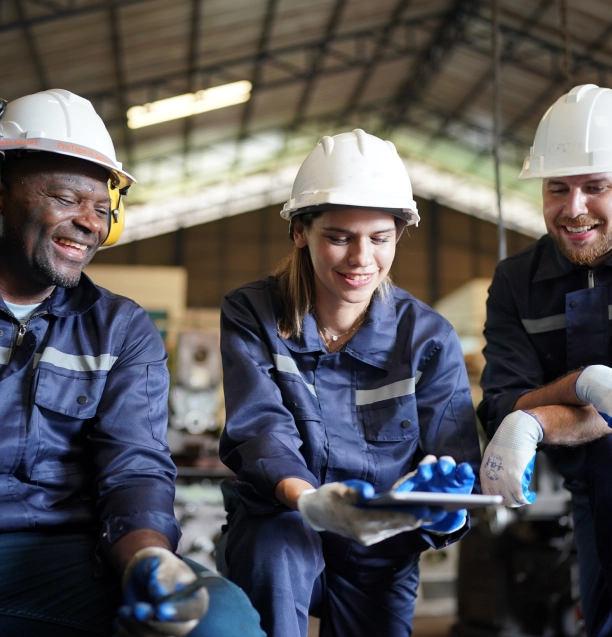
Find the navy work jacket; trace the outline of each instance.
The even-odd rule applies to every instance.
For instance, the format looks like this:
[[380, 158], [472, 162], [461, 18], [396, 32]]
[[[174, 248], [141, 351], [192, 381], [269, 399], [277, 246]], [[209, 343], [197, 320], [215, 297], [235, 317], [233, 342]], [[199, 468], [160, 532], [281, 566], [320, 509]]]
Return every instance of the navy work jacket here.
[[405, 291], [392, 287], [388, 302], [375, 295], [363, 325], [340, 352], [327, 353], [319, 336], [313, 314], [306, 315], [300, 339], [282, 339], [277, 330], [280, 302], [274, 278], [242, 286], [226, 296], [222, 304], [221, 335], [227, 420], [221, 440], [221, 458], [237, 475], [238, 494], [251, 515], [273, 512], [280, 504], [273, 493], [280, 480], [292, 477], [303, 479], [316, 487], [329, 482], [359, 479], [372, 483], [378, 493], [388, 491], [397, 479], [413, 470], [425, 454], [450, 455], [460, 462], [469, 461], [478, 475], [480, 455], [471, 396], [459, 341], [449, 322]]
[[[478, 409], [478, 415], [488, 435], [492, 437], [504, 417], [513, 411], [514, 404], [520, 396], [583, 366], [594, 364], [612, 365], [612, 258], [595, 268], [574, 265], [562, 255], [551, 238], [547, 235], [527, 248], [501, 262], [497, 267], [489, 292], [485, 330], [486, 344], [484, 351], [486, 365], [482, 376], [483, 400]], [[585, 448], [549, 448], [545, 450], [554, 465], [566, 479], [566, 486], [573, 491], [582, 490], [581, 479]]]
[[132, 530], [147, 528], [162, 532], [175, 547], [180, 533], [173, 511], [175, 469], [166, 442], [168, 378], [165, 350], [157, 329], [144, 310], [132, 301], [97, 287], [83, 274], [77, 287], [70, 289], [57, 287], [29, 320], [20, 324], [0, 297], [0, 420], [3, 429], [0, 450], [0, 532], [35, 529], [100, 528], [102, 541], [111, 543]]

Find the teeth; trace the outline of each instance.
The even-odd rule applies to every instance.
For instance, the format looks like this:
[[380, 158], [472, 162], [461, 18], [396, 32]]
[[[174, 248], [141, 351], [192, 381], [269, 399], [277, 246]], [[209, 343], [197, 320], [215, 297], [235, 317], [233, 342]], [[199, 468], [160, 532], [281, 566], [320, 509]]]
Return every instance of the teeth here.
[[88, 247], [84, 245], [68, 239], [60, 238], [59, 240], [58, 238], [58, 243], [77, 248], [77, 249], [85, 251]]
[[370, 274], [366, 274], [362, 275], [355, 274], [351, 275], [352, 274], [346, 274], [345, 276], [350, 279], [352, 280], [359, 281], [368, 279], [372, 276]]
[[575, 234], [586, 232], [593, 228], [595, 226], [587, 226], [573, 227], [565, 226], [566, 230], [571, 233], [577, 233]]

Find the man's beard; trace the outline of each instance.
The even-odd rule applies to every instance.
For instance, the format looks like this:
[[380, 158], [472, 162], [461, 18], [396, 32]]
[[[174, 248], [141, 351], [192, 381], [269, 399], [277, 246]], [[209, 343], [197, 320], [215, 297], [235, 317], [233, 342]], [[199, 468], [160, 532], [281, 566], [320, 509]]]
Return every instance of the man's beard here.
[[72, 288], [77, 286], [81, 277], [81, 272], [71, 275], [57, 271], [50, 262], [45, 261], [45, 262], [37, 264], [39, 273], [45, 276], [49, 280], [50, 284], [65, 288]]
[[[571, 262], [577, 265], [587, 265], [603, 256], [612, 250], [612, 232], [599, 235], [595, 242], [588, 247], [581, 249], [569, 249], [567, 243], [563, 240], [562, 236], [554, 235], [552, 237], [562, 254]], [[584, 227], [601, 225], [600, 221], [586, 217], [580, 219], [582, 223], [578, 225], [574, 225], [566, 218], [559, 218], [554, 225], [558, 228], [562, 225], [567, 225], [570, 227]]]

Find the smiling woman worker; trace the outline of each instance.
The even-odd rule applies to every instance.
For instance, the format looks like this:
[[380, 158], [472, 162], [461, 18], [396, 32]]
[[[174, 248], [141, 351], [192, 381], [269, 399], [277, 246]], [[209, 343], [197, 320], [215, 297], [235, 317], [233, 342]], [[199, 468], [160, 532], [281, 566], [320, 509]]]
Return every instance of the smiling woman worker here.
[[418, 579], [419, 553], [431, 546], [441, 547], [460, 538], [467, 530], [465, 510], [445, 515], [428, 509], [376, 510], [362, 506], [375, 491], [379, 493], [392, 489], [470, 493], [480, 456], [471, 398], [459, 342], [449, 323], [410, 294], [391, 285], [388, 275], [402, 229], [419, 221], [407, 172], [392, 143], [357, 130], [322, 139], [303, 163], [281, 216], [289, 221], [294, 250], [269, 279], [245, 285], [227, 295], [222, 306], [222, 345], [227, 422], [221, 441], [221, 458], [237, 475], [235, 490], [238, 504], [230, 514], [225, 557], [228, 576], [246, 591], [262, 618], [262, 626], [270, 637], [306, 636], [308, 613], [321, 616], [321, 636], [410, 636]]

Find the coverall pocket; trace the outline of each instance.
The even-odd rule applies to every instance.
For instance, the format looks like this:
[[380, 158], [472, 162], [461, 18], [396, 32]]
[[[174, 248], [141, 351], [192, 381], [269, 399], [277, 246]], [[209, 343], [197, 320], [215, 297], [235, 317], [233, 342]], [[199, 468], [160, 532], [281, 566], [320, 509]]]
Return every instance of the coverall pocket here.
[[32, 421], [34, 425], [28, 445], [36, 449], [35, 458], [33, 454], [30, 477], [35, 480], [51, 484], [61, 476], [73, 475], [75, 483], [79, 482], [79, 475], [84, 473], [89, 460], [87, 436], [90, 427], [84, 426], [84, 422], [94, 418], [106, 383], [106, 375], [96, 375], [86, 372], [60, 373], [44, 368], [39, 368], [34, 398], [35, 410]]
[[38, 378], [34, 402], [40, 407], [81, 420], [90, 418], [95, 415], [106, 381], [106, 376], [95, 376], [91, 374], [67, 375], [58, 373], [41, 367], [38, 371]]
[[390, 442], [410, 440], [418, 436], [419, 430], [415, 396], [413, 395], [381, 401], [368, 405], [357, 406], [357, 410], [363, 424], [365, 440], [375, 442]]

